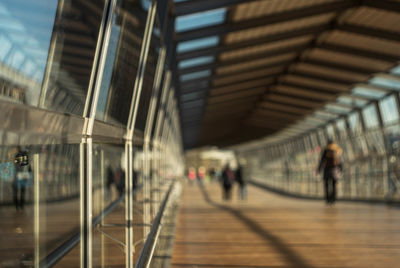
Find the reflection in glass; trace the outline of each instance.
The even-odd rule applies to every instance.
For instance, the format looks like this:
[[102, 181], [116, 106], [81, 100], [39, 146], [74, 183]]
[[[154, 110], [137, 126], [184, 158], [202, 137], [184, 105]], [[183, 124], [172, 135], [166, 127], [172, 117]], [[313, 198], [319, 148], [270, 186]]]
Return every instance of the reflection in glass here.
[[[8, 263], [13, 267], [32, 266], [34, 258], [34, 233], [38, 241], [38, 258], [41, 260], [73, 236], [79, 232], [80, 217], [79, 210], [79, 154], [79, 145], [60, 144], [60, 145], [14, 147], [4, 147], [0, 149], [1, 153], [0, 200], [1, 200], [0, 213], [3, 219], [0, 223], [2, 234], [0, 253], [1, 265]], [[79, 266], [79, 250], [75, 256], [71, 256], [73, 261], [69, 262], [73, 266]], [[16, 156], [21, 154], [26, 155], [27, 164], [22, 166], [16, 162], [22, 163]], [[37, 198], [40, 203], [38, 208], [39, 213], [35, 219], [34, 214], [34, 202]], [[34, 184], [39, 186], [34, 190]], [[36, 233], [33, 228], [38, 228]], [[9, 168], [6, 173], [5, 167]]]
[[49, 0], [38, 1], [20, 0], [6, 0], [0, 2], [0, 14], [1, 18], [0, 23], [0, 78], [1, 98], [9, 101], [13, 101], [33, 105], [38, 105], [41, 86], [45, 71], [48, 52], [53, 29], [54, 21], [57, 9], [57, 1]]
[[143, 81], [143, 87], [141, 92], [136, 121], [136, 126], [135, 128], [139, 130], [144, 132], [146, 124], [151, 98], [153, 91], [153, 85], [156, 73], [157, 63], [160, 51], [160, 39], [154, 34], [158, 31], [159, 27], [158, 21], [155, 21], [154, 28], [152, 38], [150, 45], [147, 61]]
[[0, 25], [0, 41], [2, 45], [0, 51], [0, 65], [2, 76], [0, 80], [0, 92], [5, 99], [62, 112], [82, 115], [89, 83], [104, 6], [104, 1], [89, 0], [59, 1], [46, 0], [40, 1], [18, 0], [7, 0], [0, 3], [0, 11], [2, 18], [6, 18]]
[[125, 197], [124, 199], [126, 169], [125, 164], [124, 147], [99, 144], [93, 144], [93, 205], [93, 220], [98, 223], [93, 227], [93, 259], [95, 267], [108, 267], [111, 265], [125, 265], [125, 256], [123, 244], [125, 241], [125, 234], [124, 230], [125, 226]]
[[99, 97], [96, 115], [96, 119], [110, 123], [126, 125], [128, 118], [135, 80], [139, 64], [139, 59], [143, 36], [145, 25], [145, 21], [141, 20], [140, 14], [145, 14], [143, 9], [138, 1], [130, 1], [129, 5], [126, 3], [121, 7], [117, 8], [113, 18], [110, 41], [108, 48]]

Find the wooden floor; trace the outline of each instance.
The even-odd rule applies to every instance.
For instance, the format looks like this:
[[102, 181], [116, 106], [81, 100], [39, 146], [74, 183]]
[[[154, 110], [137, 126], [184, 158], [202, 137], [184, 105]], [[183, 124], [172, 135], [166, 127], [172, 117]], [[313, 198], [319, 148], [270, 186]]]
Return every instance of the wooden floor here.
[[[175, 268], [186, 267], [223, 267], [227, 268], [252, 267], [338, 267], [342, 268], [349, 267], [400, 267], [400, 212], [399, 208], [359, 203], [348, 203], [340, 202], [333, 206], [327, 206], [321, 201], [313, 201], [284, 197], [250, 186], [248, 190], [248, 202], [240, 202], [235, 198], [230, 202], [222, 202], [219, 184], [204, 185], [204, 190], [196, 185], [186, 185], [184, 192], [179, 215], [171, 267]], [[233, 191], [236, 198], [237, 188]]]

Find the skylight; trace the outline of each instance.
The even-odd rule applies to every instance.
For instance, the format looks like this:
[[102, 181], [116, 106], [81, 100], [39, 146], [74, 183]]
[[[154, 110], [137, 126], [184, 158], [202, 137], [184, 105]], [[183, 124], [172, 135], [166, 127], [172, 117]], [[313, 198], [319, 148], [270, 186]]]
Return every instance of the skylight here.
[[205, 57], [200, 57], [186, 60], [179, 62], [178, 68], [181, 69], [187, 68], [199, 65], [207, 64], [212, 62], [214, 61], [214, 57], [212, 56], [203, 56]]
[[215, 46], [217, 45], [219, 41], [219, 37], [217, 36], [211, 36], [213, 37], [209, 37], [193, 40], [179, 43], [177, 46], [177, 51], [180, 53], [210, 47]]
[[177, 17], [175, 27], [177, 32], [187, 31], [209, 26], [220, 24], [225, 21], [226, 9], [224, 8], [220, 9], [217, 9], [193, 14]]
[[363, 106], [368, 102], [365, 100], [354, 98], [344, 96], [340, 96], [339, 98], [338, 96], [337, 102], [341, 104], [349, 105], [359, 107]]
[[388, 77], [376, 77], [372, 79], [371, 78], [370, 82], [373, 86], [374, 85], [386, 88], [392, 90], [400, 90], [400, 78], [397, 82], [395, 79], [391, 79]]
[[386, 92], [376, 90], [369, 88], [357, 87], [352, 90], [352, 94], [362, 96], [373, 99], [377, 99], [381, 98], [387, 94]]
[[183, 75], [180, 76], [180, 80], [183, 82], [190, 80], [191, 80], [208, 76], [212, 75], [210, 70], [203, 70], [205, 71], [201, 71], [187, 74]]

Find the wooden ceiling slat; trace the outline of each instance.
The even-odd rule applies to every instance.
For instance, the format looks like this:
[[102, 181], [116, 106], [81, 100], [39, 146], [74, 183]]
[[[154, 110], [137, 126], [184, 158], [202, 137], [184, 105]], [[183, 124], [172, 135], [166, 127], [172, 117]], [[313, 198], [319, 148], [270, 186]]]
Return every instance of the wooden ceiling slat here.
[[270, 35], [263, 37], [252, 39], [231, 44], [227, 45], [223, 45], [207, 48], [187, 52], [179, 53], [177, 55], [177, 61], [204, 56], [215, 55], [222, 52], [227, 52], [254, 46], [280, 41], [287, 39], [292, 39], [303, 36], [312, 35], [318, 34], [328, 30], [332, 30], [332, 24], [324, 24], [322, 25], [306, 27], [302, 29], [298, 29]]
[[343, 11], [350, 8], [355, 7], [359, 4], [359, 1], [349, 0], [344, 0], [342, 1], [337, 1], [329, 3], [318, 4], [311, 7], [305, 7], [287, 11], [279, 12], [258, 18], [250, 19], [243, 21], [227, 24], [223, 24], [201, 28], [200, 29], [185, 31], [177, 34], [177, 41], [187, 41], [215, 35], [222, 35], [231, 32], [248, 29], [259, 26], [294, 20], [311, 16], [327, 13]]
[[246, 55], [242, 57], [238, 57], [233, 59], [221, 61], [217, 61], [210, 64], [206, 64], [188, 68], [181, 69], [179, 72], [179, 75], [195, 72], [206, 70], [213, 68], [228, 66], [235, 64], [249, 62], [255, 60], [261, 59], [262, 58], [273, 57], [290, 53], [303, 51], [305, 49], [310, 46], [308, 44], [304, 44], [276, 49], [259, 54], [248, 56], [250, 55]]
[[226, 7], [243, 3], [252, 2], [256, 1], [254, 0], [217, 0], [219, 1], [213, 0], [189, 0], [191, 1], [187, 1], [176, 3], [175, 4], [175, 15], [178, 16], [182, 16], [200, 12], [216, 9]]

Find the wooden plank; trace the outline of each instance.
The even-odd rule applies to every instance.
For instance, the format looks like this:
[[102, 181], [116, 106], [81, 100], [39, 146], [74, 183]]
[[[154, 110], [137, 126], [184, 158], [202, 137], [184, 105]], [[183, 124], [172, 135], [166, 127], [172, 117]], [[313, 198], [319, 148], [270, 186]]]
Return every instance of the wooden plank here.
[[230, 201], [221, 201], [221, 188], [216, 183], [205, 185], [205, 194], [195, 185], [187, 185], [184, 190], [180, 211], [171, 265], [172, 268], [185, 267], [213, 267], [236, 268], [269, 267], [307, 267], [311, 268], [322, 267], [397, 267], [400, 260], [400, 212], [389, 207], [358, 203], [338, 203], [334, 206], [327, 206], [321, 201], [314, 201], [283, 197], [254, 187], [249, 187], [248, 200], [244, 202], [236, 199], [236, 188], [233, 189], [234, 198]]

